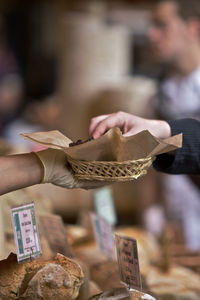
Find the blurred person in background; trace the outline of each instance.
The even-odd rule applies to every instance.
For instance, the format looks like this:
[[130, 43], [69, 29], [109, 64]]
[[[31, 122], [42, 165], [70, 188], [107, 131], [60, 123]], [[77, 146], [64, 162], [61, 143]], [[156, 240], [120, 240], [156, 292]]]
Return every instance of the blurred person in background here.
[[[25, 22], [22, 20], [19, 26], [14, 23], [19, 22], [20, 12], [13, 12], [14, 17], [12, 22], [10, 21], [12, 17], [12, 12], [9, 21], [0, 14], [0, 136], [8, 141], [13, 147], [13, 152], [30, 151], [35, 151], [40, 149], [39, 145], [34, 145], [28, 141], [21, 140], [19, 134], [23, 132], [29, 132], [47, 130], [58, 128], [56, 121], [58, 119], [59, 109], [54, 93], [55, 89], [55, 70], [54, 63], [48, 59], [38, 51], [37, 54], [30, 51], [28, 47], [33, 47], [33, 42], [31, 43], [25, 39], [26, 34], [26, 30], [20, 31]], [[32, 33], [34, 26], [31, 22], [27, 22], [28, 33]], [[15, 26], [16, 28], [16, 36], [12, 38]], [[28, 10], [26, 7], [28, 15], [31, 11], [31, 4]], [[21, 33], [22, 39], [18, 38]], [[25, 48], [23, 53], [21, 47]], [[22, 56], [25, 61], [22, 62]]]
[[[156, 60], [164, 65], [164, 75], [161, 82], [159, 95], [155, 104], [156, 116], [165, 120], [169, 119], [186, 118], [190, 117], [200, 119], [200, 0], [163, 0], [158, 2], [153, 12], [152, 25], [149, 29], [149, 38]], [[168, 212], [168, 217], [170, 221], [178, 221], [183, 228], [187, 246], [195, 250], [200, 249], [200, 237], [199, 233], [200, 227], [200, 222], [199, 218], [200, 212], [200, 180], [191, 176], [168, 176], [166, 175], [164, 179], [164, 193], [166, 200]]]
[[5, 131], [7, 126], [19, 115], [23, 101], [24, 95], [24, 89], [23, 80], [20, 74], [19, 67], [17, 61], [13, 52], [8, 45], [5, 34], [5, 28], [4, 21], [2, 16], [0, 16], [0, 136], [5, 137], [6, 135]]
[[[37, 150], [41, 149], [38, 145], [34, 145], [28, 141], [22, 141], [19, 135], [23, 132], [28, 132], [49, 130], [58, 129], [58, 121], [60, 110], [55, 92], [55, 86], [54, 71], [51, 66], [47, 67], [48, 61], [43, 58], [43, 65], [41, 62], [41, 58], [35, 61], [33, 57], [30, 56], [30, 64], [26, 72], [26, 96], [23, 92], [23, 82], [21, 78], [18, 78], [18, 85], [12, 85], [10, 89], [11, 93], [17, 92], [18, 97], [12, 98], [9, 102], [6, 98], [5, 101], [9, 107], [10, 111], [15, 113], [8, 123], [6, 123], [3, 136], [6, 139], [15, 147], [16, 151], [25, 150]], [[21, 87], [19, 84], [21, 79]], [[18, 94], [16, 89], [18, 86]], [[3, 102], [4, 97], [0, 102]], [[0, 91], [0, 97], [1, 95], [1, 89]]]

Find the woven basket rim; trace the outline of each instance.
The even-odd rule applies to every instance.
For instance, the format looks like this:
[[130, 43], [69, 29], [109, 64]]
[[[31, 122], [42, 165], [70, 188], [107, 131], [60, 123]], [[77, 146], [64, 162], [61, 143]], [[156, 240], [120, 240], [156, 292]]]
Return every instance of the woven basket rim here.
[[102, 176], [89, 175], [85, 175], [75, 174], [75, 177], [79, 178], [77, 179], [92, 180], [90, 181], [95, 180], [102, 181], [113, 182], [120, 181], [118, 182], [134, 180], [146, 174], [148, 172], [144, 171], [137, 175], [127, 176], [120, 176], [116, 177]]
[[91, 161], [83, 160], [75, 159], [69, 156], [68, 155], [68, 159], [78, 163], [78, 162], [85, 163], [100, 164], [98, 163], [107, 164], [113, 164], [117, 165], [126, 164], [137, 162], [142, 162], [152, 160], [154, 160], [155, 157], [154, 156], [143, 158], [138, 159], [134, 160], [117, 161], [105, 161], [89, 160]]
[[[108, 181], [112, 182], [123, 181], [129, 181], [137, 178], [147, 173], [147, 170], [150, 166], [155, 158], [156, 157], [149, 157], [141, 159], [135, 160], [129, 160], [121, 162], [113, 161], [93, 161], [77, 160], [70, 157], [68, 159], [74, 172], [74, 176], [79, 179], [92, 180]], [[116, 175], [117, 168], [119, 173]], [[134, 168], [135, 165], [135, 170]], [[112, 173], [113, 170], [113, 175]]]

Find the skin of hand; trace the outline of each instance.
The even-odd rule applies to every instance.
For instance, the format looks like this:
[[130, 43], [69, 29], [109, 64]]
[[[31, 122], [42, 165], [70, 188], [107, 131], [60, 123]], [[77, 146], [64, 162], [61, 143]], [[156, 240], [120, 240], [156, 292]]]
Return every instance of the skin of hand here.
[[146, 119], [124, 112], [118, 112], [106, 115], [102, 115], [92, 118], [89, 128], [89, 135], [96, 139], [102, 135], [108, 130], [114, 127], [119, 127], [121, 130], [124, 136], [130, 136], [136, 134], [140, 131], [147, 130], [153, 135], [158, 138], [163, 138], [161, 139], [167, 138], [171, 136], [171, 129], [168, 123], [164, 121], [160, 120], [156, 120]]
[[89, 189], [93, 189], [101, 187], [109, 183], [98, 181], [80, 180], [75, 177], [73, 172], [69, 164], [68, 163], [66, 154], [63, 151], [54, 149], [46, 149], [48, 150], [38, 151], [40, 152], [35, 152], [35, 154], [39, 159], [43, 167], [43, 176], [42, 183], [50, 183], [63, 187], [70, 189], [77, 188]]

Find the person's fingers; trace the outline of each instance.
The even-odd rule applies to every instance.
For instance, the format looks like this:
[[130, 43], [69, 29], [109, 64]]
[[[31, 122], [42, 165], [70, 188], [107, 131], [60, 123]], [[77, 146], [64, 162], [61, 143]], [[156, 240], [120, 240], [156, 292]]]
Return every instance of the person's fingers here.
[[124, 120], [118, 117], [117, 115], [113, 114], [112, 114], [100, 122], [99, 123], [94, 130], [92, 135], [94, 139], [96, 139], [100, 137], [102, 135], [108, 130], [115, 127], [118, 127], [123, 130]]
[[130, 130], [129, 130], [122, 135], [125, 137], [126, 137], [134, 135], [140, 132], [141, 131], [140, 128], [135, 127], [133, 128]]
[[130, 130], [123, 134], [124, 137], [128, 137], [132, 135], [134, 135], [134, 132], [133, 134], [131, 130]]
[[133, 135], [144, 129], [145, 123], [145, 119], [123, 112], [120, 111], [118, 112], [107, 115], [103, 115], [92, 119], [91, 122], [89, 130], [90, 136], [91, 136], [96, 139], [98, 138], [108, 130], [114, 127], [119, 127], [122, 131], [124, 136], [128, 136]]
[[109, 116], [110, 115], [100, 115], [100, 116], [92, 118], [89, 126], [89, 136], [92, 136], [93, 134], [93, 133], [100, 122]]

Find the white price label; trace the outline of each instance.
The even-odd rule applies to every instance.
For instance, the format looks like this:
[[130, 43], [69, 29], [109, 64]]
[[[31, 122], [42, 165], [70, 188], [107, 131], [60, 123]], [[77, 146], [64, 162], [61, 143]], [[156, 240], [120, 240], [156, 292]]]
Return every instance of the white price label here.
[[93, 213], [91, 213], [92, 224], [93, 226], [95, 237], [97, 243], [100, 251], [110, 259], [113, 259], [114, 257], [114, 242], [112, 228], [111, 224], [107, 222], [107, 221]]
[[115, 234], [116, 247], [117, 253], [118, 263], [121, 279], [127, 286], [130, 289], [134, 289], [141, 290], [142, 287], [141, 282], [141, 277], [139, 265], [138, 251], [137, 246], [137, 242], [134, 238], [126, 237]]
[[112, 191], [110, 187], [105, 187], [95, 191], [94, 195], [95, 205], [98, 216], [102, 217], [103, 218], [112, 225], [115, 225], [117, 222], [116, 212], [115, 209], [113, 199]]
[[41, 250], [39, 238], [37, 225], [35, 212], [35, 208], [34, 203], [30, 203], [25, 205], [14, 208], [11, 209], [12, 214], [12, 218], [14, 230], [15, 241], [17, 253], [18, 262], [22, 262], [24, 261], [31, 260], [40, 256], [41, 256]]

